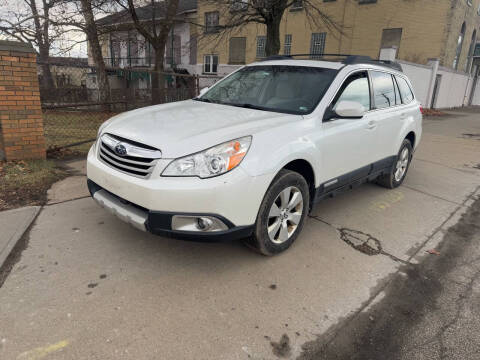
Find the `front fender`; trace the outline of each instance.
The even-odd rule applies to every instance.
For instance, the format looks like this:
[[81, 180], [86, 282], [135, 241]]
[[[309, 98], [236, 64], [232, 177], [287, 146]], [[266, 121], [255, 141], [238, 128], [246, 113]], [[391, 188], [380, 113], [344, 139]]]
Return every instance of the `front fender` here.
[[[293, 160], [305, 160], [312, 166], [316, 183], [317, 182], [316, 169], [320, 169], [320, 163], [321, 159], [320, 152], [313, 141], [308, 136], [296, 135], [295, 131], [282, 132], [268, 135], [255, 136], [250, 150], [241, 166], [242, 166], [247, 173], [252, 176], [258, 176], [270, 174], [272, 179], [284, 167]], [[304, 134], [309, 132], [302, 132]]]

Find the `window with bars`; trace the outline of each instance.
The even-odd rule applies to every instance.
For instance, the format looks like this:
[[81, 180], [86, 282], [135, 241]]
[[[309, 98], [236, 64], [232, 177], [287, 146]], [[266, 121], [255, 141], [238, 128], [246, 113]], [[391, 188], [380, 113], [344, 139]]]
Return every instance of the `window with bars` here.
[[291, 34], [287, 34], [285, 35], [284, 50], [284, 55], [289, 55], [291, 54], [292, 36]]
[[212, 12], [206, 12], [205, 15], [205, 33], [211, 33], [218, 32], [219, 28], [219, 13], [218, 11], [214, 11]]
[[311, 42], [310, 54], [312, 59], [320, 59], [322, 54], [324, 54], [325, 47], [326, 33], [312, 33]]
[[237, 11], [244, 11], [248, 9], [248, 0], [231, 0], [230, 9], [230, 11], [234, 12]]
[[209, 74], [216, 74], [218, 71], [218, 55], [205, 55], [204, 58], [204, 73]]
[[257, 40], [256, 57], [259, 58], [264, 58], [266, 55], [265, 46], [266, 48], [266, 36], [257, 36]]

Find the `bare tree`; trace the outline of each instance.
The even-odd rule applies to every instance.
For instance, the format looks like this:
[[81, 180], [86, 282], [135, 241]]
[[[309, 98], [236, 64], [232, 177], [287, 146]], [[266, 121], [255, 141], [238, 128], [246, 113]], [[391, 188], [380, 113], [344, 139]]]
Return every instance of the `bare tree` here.
[[42, 81], [41, 86], [48, 87], [54, 87], [54, 83], [49, 64], [50, 51], [55, 40], [62, 36], [63, 29], [52, 26], [51, 20], [53, 7], [57, 4], [58, 0], [40, 0], [38, 5], [36, 0], [25, 0], [20, 4], [16, 4], [17, 8], [13, 10], [12, 3], [6, 1], [2, 3], [3, 10], [0, 17], [0, 33], [8, 38], [12, 38], [24, 42], [31, 44], [37, 51], [37, 58], [42, 70]]
[[92, 0], [80, 0], [81, 4], [82, 15], [83, 15], [85, 22], [84, 30], [88, 40], [89, 48], [91, 52], [93, 60], [97, 68], [97, 78], [99, 86], [100, 98], [100, 102], [106, 102], [109, 97], [109, 86], [108, 77], [106, 73], [105, 65], [100, 44], [92, 6]]
[[280, 51], [280, 27], [285, 11], [295, 7], [301, 7], [306, 13], [307, 18], [311, 26], [324, 26], [341, 34], [341, 28], [330, 16], [325, 13], [315, 0], [210, 0], [204, 0], [219, 10], [220, 18], [223, 23], [218, 26], [220, 36], [228, 33], [233, 30], [237, 30], [251, 23], [265, 25], [266, 29], [266, 41], [265, 50], [266, 56], [277, 55]]
[[[141, 18], [138, 13], [138, 9], [133, 0], [116, 0], [118, 4], [126, 10], [130, 15], [134, 27], [144, 38], [151, 46], [155, 52], [154, 69], [152, 76], [152, 103], [163, 103], [165, 100], [165, 77], [163, 73], [164, 69], [165, 50], [169, 34], [177, 19], [177, 15], [179, 0], [165, 0], [161, 2], [151, 0], [149, 5], [151, 16], [149, 19]], [[141, 9], [145, 9], [144, 5]]]
[[110, 5], [111, 0], [57, 0], [61, 9], [56, 17], [54, 25], [77, 29], [85, 34], [88, 42], [90, 52], [94, 63], [96, 67], [96, 73], [99, 91], [99, 101], [104, 103], [109, 100], [110, 90], [106, 68], [99, 39], [99, 31], [95, 19], [96, 15], [104, 12], [104, 8]]

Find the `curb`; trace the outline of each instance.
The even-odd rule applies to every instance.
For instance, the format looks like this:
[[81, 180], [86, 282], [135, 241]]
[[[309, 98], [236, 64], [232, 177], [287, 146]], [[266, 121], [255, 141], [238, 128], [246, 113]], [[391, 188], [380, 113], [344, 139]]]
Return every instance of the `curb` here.
[[[0, 234], [0, 269], [1, 269], [12, 250], [25, 233], [30, 227], [38, 215], [41, 209], [41, 206], [31, 206], [10, 210], [0, 212], [0, 227], [5, 229]], [[14, 226], [14, 228], [9, 230], [5, 224], [7, 220], [14, 217], [16, 218], [21, 217], [23, 218]]]

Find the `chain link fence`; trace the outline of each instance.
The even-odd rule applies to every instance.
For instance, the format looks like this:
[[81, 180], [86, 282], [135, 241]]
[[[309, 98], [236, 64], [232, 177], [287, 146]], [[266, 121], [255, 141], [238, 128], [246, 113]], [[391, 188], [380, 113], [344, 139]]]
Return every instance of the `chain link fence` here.
[[[210, 86], [222, 77], [217, 76], [191, 75], [187, 71], [178, 69], [174, 72], [155, 72], [148, 68], [107, 68], [108, 88], [100, 87], [97, 69], [82, 62], [64, 64], [39, 64], [38, 68], [39, 72], [40, 94], [44, 119], [44, 126], [47, 148], [50, 153], [68, 148], [81, 153], [86, 153], [96, 136], [99, 126], [106, 120], [118, 113], [150, 105], [180, 101], [190, 99], [198, 95], [200, 89], [205, 86]], [[155, 96], [151, 81], [163, 75], [165, 85], [163, 89], [158, 90]]]

